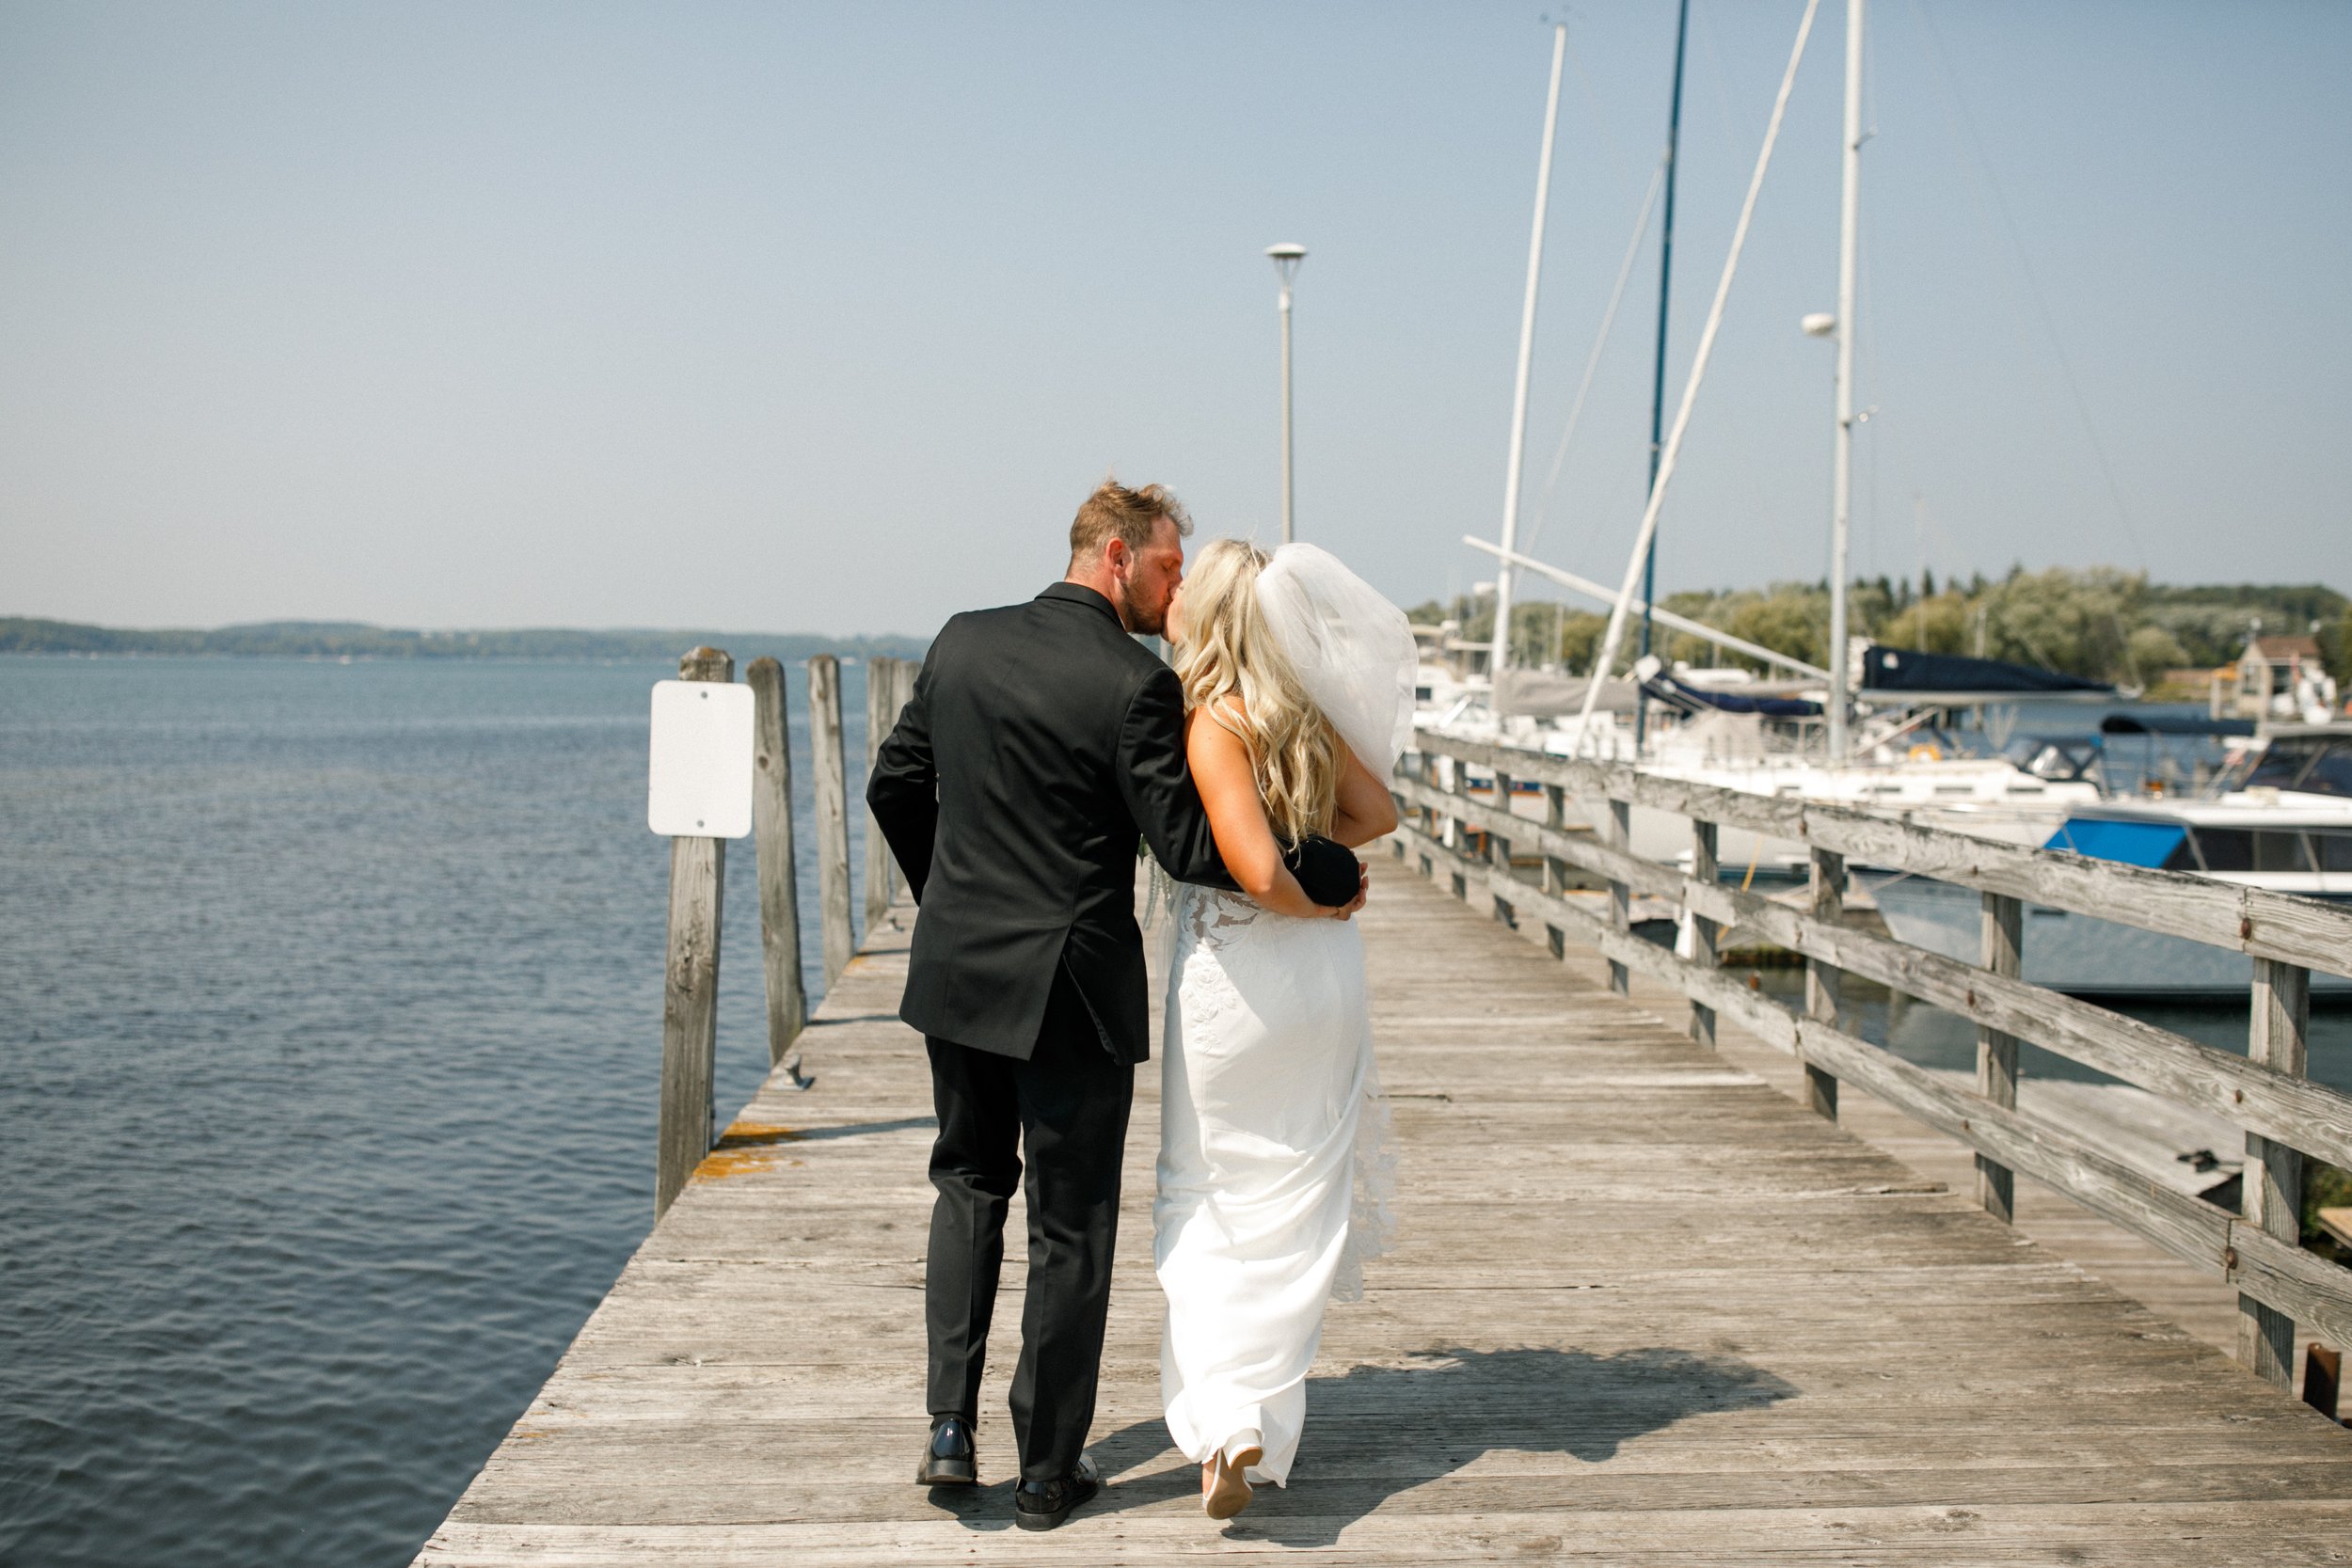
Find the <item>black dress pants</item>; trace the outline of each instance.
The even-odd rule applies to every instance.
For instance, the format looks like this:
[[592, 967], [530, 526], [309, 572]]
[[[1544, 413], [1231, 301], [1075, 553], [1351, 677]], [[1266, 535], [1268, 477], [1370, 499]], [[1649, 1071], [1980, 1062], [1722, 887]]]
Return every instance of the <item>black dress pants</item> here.
[[939, 1129], [929, 1166], [935, 1198], [927, 1261], [928, 1399], [930, 1414], [975, 1418], [999, 1276], [1009, 1201], [1026, 1166], [1028, 1272], [1021, 1349], [1009, 1401], [1023, 1479], [1052, 1479], [1075, 1468], [1094, 1415], [1116, 1235], [1122, 1160], [1136, 1070], [1106, 1053], [1084, 1002], [1064, 973], [1057, 977], [1035, 1052], [1026, 1061], [928, 1037]]

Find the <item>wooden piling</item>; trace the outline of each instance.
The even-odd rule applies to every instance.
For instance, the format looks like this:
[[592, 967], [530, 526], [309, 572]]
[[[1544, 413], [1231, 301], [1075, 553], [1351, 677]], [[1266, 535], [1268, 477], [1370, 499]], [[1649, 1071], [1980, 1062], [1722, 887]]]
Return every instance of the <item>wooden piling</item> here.
[[897, 703], [898, 708], [901, 710], [913, 701], [915, 686], [922, 669], [922, 661], [910, 659], [898, 661], [898, 691]]
[[[716, 1016], [723, 908], [724, 841], [719, 838], [678, 836], [672, 839], [657, 1160], [657, 1215], [667, 1210], [711, 1148]], [[733, 680], [733, 660], [724, 651], [698, 646], [680, 658], [681, 680], [725, 682]]]
[[816, 843], [819, 875], [819, 907], [825, 982], [829, 989], [853, 955], [853, 941], [843, 727], [839, 665], [835, 656], [821, 653], [808, 659], [812, 763], [815, 770]]
[[745, 673], [755, 698], [755, 841], [759, 891], [768, 1038], [771, 1065], [784, 1063], [805, 1022], [807, 1011], [801, 951], [787, 710], [781, 665], [771, 657], [755, 659]]
[[[877, 656], [866, 662], [866, 762], [869, 780], [881, 747], [896, 721], [899, 705], [898, 659]], [[869, 932], [885, 915], [895, 896], [895, 863], [877, 821], [868, 809], [865, 825], [865, 895], [863, 901], [865, 927]]]

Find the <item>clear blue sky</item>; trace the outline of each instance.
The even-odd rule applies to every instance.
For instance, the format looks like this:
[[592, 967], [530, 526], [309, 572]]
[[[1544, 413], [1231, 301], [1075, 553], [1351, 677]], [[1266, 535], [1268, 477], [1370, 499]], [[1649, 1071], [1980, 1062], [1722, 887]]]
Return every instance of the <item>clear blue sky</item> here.
[[[334, 617], [425, 626], [661, 626], [925, 633], [956, 609], [1024, 596], [1057, 573], [1069, 512], [1103, 471], [1175, 485], [1209, 534], [1279, 531], [1275, 289], [1264, 245], [1305, 242], [1297, 320], [1300, 526], [1407, 604], [1488, 574], [1457, 536], [1496, 531], [1549, 34], [1537, 4], [1117, 6], [75, 4], [0, 8], [0, 610], [138, 626]], [[1866, 214], [1857, 571], [2115, 562], [2172, 580], [2328, 580], [2352, 589], [2352, 308], [2345, 299], [2352, 230], [2352, 5], [1876, 2], [1872, 9]], [[1834, 300], [1841, 3], [1826, 0], [1664, 527], [1662, 586], [1746, 585], [1825, 569], [1831, 351], [1794, 325]], [[1656, 263], [1645, 254], [1556, 490], [1544, 476], [1664, 131], [1672, 0], [1585, 0], [1574, 8], [1532, 420], [1529, 510], [1546, 515], [1538, 553], [1613, 580], [1640, 513]], [[1694, 0], [1672, 347], [1678, 391], [1801, 8], [1794, 0]]]

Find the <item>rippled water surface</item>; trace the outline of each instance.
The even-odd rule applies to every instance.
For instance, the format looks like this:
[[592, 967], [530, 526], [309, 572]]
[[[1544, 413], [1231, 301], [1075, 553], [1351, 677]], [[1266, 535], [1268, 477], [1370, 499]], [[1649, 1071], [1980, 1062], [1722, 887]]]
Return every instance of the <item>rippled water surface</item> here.
[[[644, 825], [645, 706], [659, 666], [0, 659], [0, 1562], [51, 1565], [331, 1563], [350, 1568], [405, 1563], [543, 1380], [650, 1224], [667, 849]], [[723, 1112], [749, 1097], [767, 1069], [750, 841], [729, 846], [717, 1100]], [[803, 869], [811, 867], [804, 680], [789, 671]], [[863, 754], [863, 669], [846, 680], [853, 774]]]

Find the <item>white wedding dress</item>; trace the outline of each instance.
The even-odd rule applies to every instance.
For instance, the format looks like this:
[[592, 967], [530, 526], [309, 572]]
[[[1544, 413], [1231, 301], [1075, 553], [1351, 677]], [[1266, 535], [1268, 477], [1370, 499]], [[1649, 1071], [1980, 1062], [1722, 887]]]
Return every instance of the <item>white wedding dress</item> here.
[[1359, 929], [1351, 922], [1282, 916], [1233, 894], [1189, 886], [1179, 890], [1163, 1050], [1162, 1137], [1153, 1210], [1156, 1269], [1168, 1303], [1161, 1354], [1166, 1422], [1178, 1448], [1196, 1463], [1253, 1430], [1263, 1453], [1248, 1479], [1285, 1482], [1303, 1429], [1307, 1373], [1317, 1353], [1327, 1301], [1360, 1297], [1363, 1259], [1382, 1251], [1392, 1231], [1393, 1157], [1385, 1145], [1388, 1119], [1374, 1057]]
[[[1196, 1463], [1250, 1445], [1263, 1449], [1248, 1479], [1285, 1484], [1304, 1426], [1307, 1373], [1317, 1354], [1327, 1303], [1361, 1296], [1363, 1260], [1384, 1251], [1393, 1233], [1394, 1161], [1373, 1046], [1360, 929], [1352, 921], [1282, 916], [1235, 894], [1189, 885], [1175, 890], [1163, 1046], [1162, 1138], [1153, 1211], [1156, 1270], [1167, 1298], [1161, 1377], [1168, 1427], [1178, 1448]], [[1297, 544], [1279, 549], [1259, 580], [1260, 607], [1309, 692], [1377, 777], [1392, 768], [1410, 729], [1414, 654], [1404, 616], [1326, 552]]]

